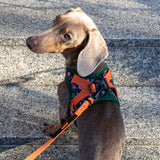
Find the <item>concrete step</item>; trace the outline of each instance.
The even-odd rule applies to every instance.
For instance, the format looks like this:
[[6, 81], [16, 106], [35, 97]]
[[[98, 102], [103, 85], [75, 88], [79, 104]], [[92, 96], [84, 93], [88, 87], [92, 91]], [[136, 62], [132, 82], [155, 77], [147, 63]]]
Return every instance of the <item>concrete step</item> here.
[[[47, 141], [48, 139], [22, 139], [14, 138], [16, 139], [11, 139], [6, 139], [0, 140], [0, 142], [4, 144], [0, 146], [0, 151], [1, 151], [0, 155], [0, 159], [3, 160], [21, 160], [25, 158], [34, 151]], [[160, 140], [153, 141], [152, 139], [145, 140], [147, 139], [127, 139], [126, 141], [126, 145], [125, 149], [123, 153], [122, 160], [158, 160], [159, 158], [159, 152], [160, 148], [159, 147], [159, 143], [156, 143]], [[67, 140], [59, 137], [59, 138], [40, 155], [37, 158], [37, 160], [78, 160], [78, 150], [77, 139], [72, 139]]]
[[[134, 40], [121, 40], [113, 42], [108, 40], [109, 52], [109, 56], [106, 61], [112, 72], [115, 84], [115, 85], [120, 86], [159, 86], [160, 84], [160, 40], [143, 40], [142, 43]], [[0, 49], [0, 85], [9, 85], [9, 84], [25, 86], [56, 85], [64, 79], [65, 67], [65, 61], [63, 57], [59, 53], [55, 54], [46, 54], [40, 55], [33, 53], [25, 46], [8, 46], [3, 44]], [[5, 42], [10, 43], [9, 40]], [[155, 46], [153, 45], [155, 41]], [[24, 43], [21, 44], [24, 45]]]
[[159, 7], [159, 0], [150, 1], [140, 0], [139, 1], [135, 0], [129, 1], [131, 0], [100, 0], [90, 0], [86, 1], [82, 0], [77, 1], [73, 0], [63, 0], [59, 1], [55, 0], [18, 0], [14, 1], [6, 0], [0, 0], [0, 14], [1, 12], [0, 21], [0, 36], [4, 38], [23, 38], [28, 36], [34, 33], [37, 33], [45, 29], [52, 24], [52, 22], [56, 15], [61, 14], [72, 8], [80, 7], [93, 19], [105, 38], [107, 39], [111, 38], [116, 39], [134, 39], [132, 38], [141, 39], [155, 39], [159, 38], [160, 33], [159, 26], [160, 17], [159, 16], [160, 12]]

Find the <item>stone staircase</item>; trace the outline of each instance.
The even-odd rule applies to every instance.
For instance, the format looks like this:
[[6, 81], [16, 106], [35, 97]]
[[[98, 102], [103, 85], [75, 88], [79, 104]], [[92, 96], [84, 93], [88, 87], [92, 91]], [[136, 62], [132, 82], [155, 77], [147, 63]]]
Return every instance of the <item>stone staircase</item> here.
[[[121, 105], [121, 109], [124, 120], [126, 133], [126, 143], [123, 155], [122, 160], [160, 160], [160, 154], [160, 80], [160, 4], [159, 0], [150, 1], [140, 0], [106, 0], [87, 0], [82, 0], [78, 1], [70, 0], [67, 1], [63, 0], [59, 1], [53, 0], [33, 0], [29, 1], [23, 0], [12, 1], [6, 0], [0, 0], [0, 160], [22, 160], [48, 140], [48, 138], [43, 133], [43, 123], [56, 123], [58, 120], [58, 111], [57, 84], [64, 79], [64, 58], [59, 54], [48, 54], [38, 55], [31, 52], [25, 45], [25, 39], [30, 35], [43, 31], [51, 24], [54, 17], [59, 14], [71, 8], [80, 7], [94, 20], [106, 41], [109, 48], [109, 57], [105, 60], [111, 69], [115, 84], [118, 90]], [[77, 128], [73, 125], [65, 132], [36, 159], [39, 160], [78, 160], [78, 147]]]

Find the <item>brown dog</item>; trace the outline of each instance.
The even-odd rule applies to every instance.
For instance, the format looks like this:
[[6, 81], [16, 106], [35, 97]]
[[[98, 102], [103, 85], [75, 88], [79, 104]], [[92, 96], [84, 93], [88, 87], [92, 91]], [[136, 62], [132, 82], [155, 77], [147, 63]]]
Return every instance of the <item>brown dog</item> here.
[[[107, 46], [103, 38], [95, 25], [91, 19], [79, 8], [75, 9], [72, 9], [62, 15], [57, 16], [52, 25], [48, 30], [42, 33], [29, 37], [26, 41], [27, 46], [34, 52], [39, 53], [53, 53], [60, 52], [65, 57], [66, 61], [66, 66], [75, 70], [76, 70], [81, 77], [85, 77], [91, 74], [97, 73], [105, 64], [104, 60], [108, 54]], [[122, 118], [119, 106], [115, 102], [111, 101], [102, 101], [94, 104], [83, 113], [77, 121], [78, 123], [79, 151], [79, 158], [82, 160], [120, 160], [121, 158], [124, 147], [124, 127]], [[46, 134], [50, 136], [54, 134], [57, 129], [61, 127], [64, 122], [70, 117], [70, 110], [69, 93], [67, 85], [65, 81], [59, 84], [58, 90], [58, 94], [60, 106], [59, 110], [60, 116], [60, 122], [56, 125], [45, 125], [44, 129]]]

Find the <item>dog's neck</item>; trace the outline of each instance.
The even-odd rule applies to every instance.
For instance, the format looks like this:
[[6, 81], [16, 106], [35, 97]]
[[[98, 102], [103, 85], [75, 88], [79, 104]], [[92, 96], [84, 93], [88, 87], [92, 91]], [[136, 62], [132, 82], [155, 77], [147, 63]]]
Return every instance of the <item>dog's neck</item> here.
[[[68, 67], [77, 71], [77, 66], [78, 56], [80, 52], [84, 49], [87, 44], [88, 40], [88, 37], [86, 37], [86, 39], [78, 46], [74, 48], [67, 49], [62, 52], [62, 54], [66, 60], [66, 64], [65, 62], [66, 67]], [[100, 71], [98, 70], [101, 70], [105, 64], [105, 63], [103, 60], [94, 71], [92, 74], [94, 74], [98, 72]]]
[[64, 57], [66, 61], [65, 64], [66, 66], [73, 69], [77, 71], [77, 64], [78, 56], [80, 52], [81, 51], [78, 51], [74, 48], [70, 49], [68, 49], [63, 52], [62, 54]]
[[[77, 71], [77, 62], [79, 53], [77, 52], [71, 52], [69, 53], [64, 53], [66, 54], [63, 53], [64, 58], [65, 56], [66, 61], [65, 66], [66, 64], [66, 67], [73, 69]], [[104, 66], [105, 65], [105, 61], [102, 61], [97, 67], [94, 71], [93, 73], [90, 74], [95, 74], [101, 70]]]

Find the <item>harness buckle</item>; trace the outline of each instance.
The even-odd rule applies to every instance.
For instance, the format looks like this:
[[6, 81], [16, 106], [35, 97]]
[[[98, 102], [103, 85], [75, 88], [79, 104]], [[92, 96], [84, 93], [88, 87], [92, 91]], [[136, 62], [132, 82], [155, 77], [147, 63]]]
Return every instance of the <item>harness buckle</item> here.
[[97, 89], [96, 91], [96, 87], [94, 83], [93, 82], [89, 84], [88, 87], [89, 91], [91, 94], [92, 96], [95, 92], [96, 94]]

